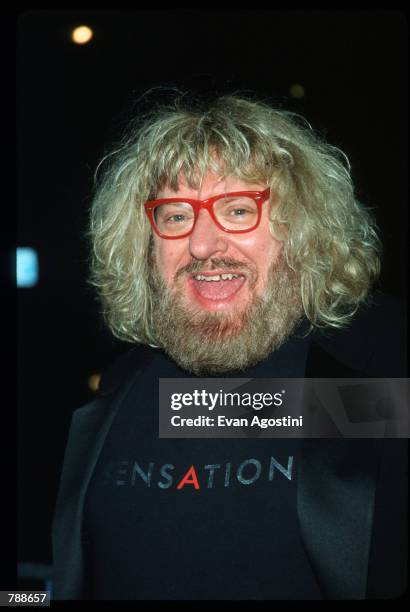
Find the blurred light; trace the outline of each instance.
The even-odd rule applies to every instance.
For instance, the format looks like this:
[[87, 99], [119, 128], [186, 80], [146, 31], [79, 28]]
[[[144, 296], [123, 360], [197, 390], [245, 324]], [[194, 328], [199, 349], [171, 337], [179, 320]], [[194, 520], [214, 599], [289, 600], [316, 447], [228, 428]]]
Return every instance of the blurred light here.
[[92, 29], [87, 26], [83, 25], [77, 27], [72, 31], [71, 36], [72, 41], [77, 44], [85, 44], [89, 42], [93, 37], [93, 33]]
[[90, 389], [94, 392], [98, 391], [100, 383], [101, 375], [99, 374], [92, 374], [88, 379], [88, 385]]
[[38, 259], [37, 252], [33, 249], [29, 247], [18, 247], [16, 250], [16, 281], [17, 287], [32, 287], [38, 283]]
[[305, 89], [303, 85], [297, 83], [290, 85], [289, 91], [290, 95], [295, 98], [303, 98], [305, 95]]

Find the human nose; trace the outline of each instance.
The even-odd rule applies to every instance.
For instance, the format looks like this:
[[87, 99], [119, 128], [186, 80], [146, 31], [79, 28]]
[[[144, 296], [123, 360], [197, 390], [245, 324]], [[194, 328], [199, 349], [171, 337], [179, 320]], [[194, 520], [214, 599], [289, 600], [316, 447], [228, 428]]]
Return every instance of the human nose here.
[[195, 258], [201, 260], [207, 259], [218, 252], [226, 252], [228, 248], [228, 241], [226, 236], [222, 230], [218, 228], [207, 210], [202, 209], [199, 213], [194, 227], [190, 237], [189, 247], [191, 255]]

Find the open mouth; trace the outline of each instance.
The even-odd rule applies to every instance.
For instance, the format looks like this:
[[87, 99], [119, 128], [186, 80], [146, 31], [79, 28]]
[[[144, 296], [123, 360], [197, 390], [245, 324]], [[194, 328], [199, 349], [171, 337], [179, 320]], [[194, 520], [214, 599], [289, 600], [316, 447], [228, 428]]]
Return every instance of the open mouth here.
[[191, 284], [194, 289], [202, 298], [215, 301], [226, 300], [234, 296], [239, 291], [246, 281], [245, 275], [238, 273], [221, 273], [217, 274], [213, 273], [199, 274], [192, 275], [191, 280]]

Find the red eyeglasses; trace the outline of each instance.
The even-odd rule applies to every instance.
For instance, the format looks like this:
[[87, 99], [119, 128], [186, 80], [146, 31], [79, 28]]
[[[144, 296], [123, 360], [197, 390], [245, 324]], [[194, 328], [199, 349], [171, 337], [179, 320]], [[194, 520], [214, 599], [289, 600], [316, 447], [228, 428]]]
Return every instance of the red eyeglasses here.
[[194, 228], [201, 209], [206, 209], [217, 226], [226, 233], [243, 233], [251, 231], [257, 228], [261, 218], [262, 204], [269, 198], [270, 188], [263, 191], [243, 191], [220, 194], [204, 200], [199, 200], [187, 198], [166, 198], [148, 201], [145, 203], [144, 207], [152, 227], [161, 238], [170, 239], [178, 239], [183, 238], [191, 234]]

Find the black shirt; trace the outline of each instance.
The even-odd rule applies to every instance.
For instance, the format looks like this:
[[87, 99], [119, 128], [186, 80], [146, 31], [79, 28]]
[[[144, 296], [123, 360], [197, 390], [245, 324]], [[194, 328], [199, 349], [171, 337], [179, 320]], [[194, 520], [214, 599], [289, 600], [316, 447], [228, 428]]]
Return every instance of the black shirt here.
[[[158, 378], [191, 377], [159, 350], [153, 350], [153, 358], [120, 407], [106, 440], [87, 493], [84, 512], [84, 539], [87, 543], [86, 567], [91, 599], [217, 600], [322, 599], [321, 594], [301, 541], [296, 508], [296, 493], [299, 441], [294, 439], [158, 439]], [[303, 377], [309, 340], [297, 334], [264, 362], [240, 374], [243, 377]]]

